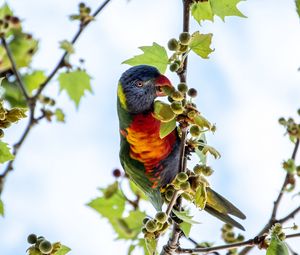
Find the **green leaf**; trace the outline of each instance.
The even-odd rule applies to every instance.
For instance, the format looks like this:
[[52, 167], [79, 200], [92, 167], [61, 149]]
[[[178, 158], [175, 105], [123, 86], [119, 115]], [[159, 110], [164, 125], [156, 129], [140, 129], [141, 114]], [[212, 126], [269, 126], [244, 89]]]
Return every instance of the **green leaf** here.
[[200, 114], [197, 114], [194, 118], [193, 120], [195, 124], [197, 124], [199, 127], [204, 128], [208, 128], [210, 130], [212, 129], [213, 125], [205, 118]]
[[32, 246], [27, 249], [29, 250], [27, 250], [29, 255], [42, 255], [42, 254], [39, 249], [34, 246]]
[[212, 35], [211, 33], [207, 34], [200, 34], [199, 31], [198, 31], [193, 34], [190, 42], [189, 45], [192, 51], [194, 51], [196, 54], [205, 59], [207, 59], [209, 54], [214, 51], [210, 48], [211, 43]]
[[122, 215], [125, 208], [125, 199], [123, 195], [122, 195], [120, 191], [119, 191], [107, 200], [105, 197], [99, 197], [93, 200], [89, 203], [87, 205], [97, 211], [100, 215], [109, 219], [123, 218], [122, 217]]
[[192, 224], [185, 222], [183, 222], [179, 224], [180, 229], [182, 230], [185, 236], [185, 237], [189, 237], [190, 232], [192, 225]]
[[193, 216], [188, 215], [188, 211], [178, 211], [174, 209], [172, 209], [173, 213], [179, 218], [185, 222], [191, 224], [199, 224], [201, 223], [194, 220], [192, 220]]
[[201, 21], [208, 20], [213, 21], [213, 14], [210, 3], [209, 1], [201, 1], [199, 2], [194, 2], [191, 7], [191, 13], [195, 20], [196, 20], [200, 25]]
[[268, 247], [266, 255], [289, 255], [288, 249], [286, 243], [280, 240], [277, 235], [273, 234], [272, 233], [271, 240], [269, 247]]
[[103, 193], [105, 198], [107, 199], [111, 197], [118, 191], [119, 187], [118, 183], [116, 180], [115, 182], [107, 187]]
[[161, 139], [165, 137], [171, 133], [176, 127], [176, 119], [174, 119], [168, 122], [161, 122], [160, 127], [160, 131], [159, 135]]
[[85, 71], [79, 70], [77, 71], [68, 72], [64, 73], [61, 73], [58, 78], [60, 85], [60, 91], [65, 90], [69, 96], [71, 100], [75, 102], [76, 107], [78, 108], [81, 99], [84, 95], [86, 90], [92, 93], [92, 91], [90, 83], [90, 77]]
[[205, 207], [207, 201], [207, 197], [206, 186], [205, 187], [204, 183], [200, 183], [196, 190], [195, 196], [195, 200], [194, 202], [196, 206], [197, 207], [203, 210]]
[[0, 19], [4, 19], [5, 16], [8, 15], [12, 16], [13, 14], [12, 10], [10, 8], [6, 2], [5, 4], [3, 4], [0, 8]]
[[56, 109], [54, 115], [55, 113], [56, 121], [59, 122], [65, 122], [65, 115], [63, 111], [61, 110], [63, 109], [58, 108]]
[[172, 110], [169, 104], [163, 102], [158, 100], [157, 99], [154, 103], [154, 114], [155, 118], [161, 121], [162, 122], [169, 122], [174, 119], [176, 115], [175, 114]]
[[45, 71], [37, 70], [31, 73], [32, 74], [27, 74], [23, 76], [23, 80], [27, 89], [27, 90], [31, 95], [31, 92], [39, 87], [46, 79], [47, 78], [44, 72]]
[[300, 0], [295, 0], [296, 8], [297, 13], [300, 18]]
[[3, 162], [9, 161], [14, 159], [14, 155], [12, 155], [8, 146], [8, 144], [1, 141], [0, 142], [0, 163], [5, 163]]
[[75, 53], [74, 47], [73, 47], [72, 43], [68, 42], [70, 41], [64, 40], [60, 42], [60, 48], [64, 50], [69, 54], [71, 54]]
[[0, 198], [0, 215], [3, 216], [4, 216], [4, 205], [2, 200]]
[[237, 16], [246, 18], [246, 16], [242, 13], [239, 10], [236, 6], [241, 0], [209, 0], [213, 13], [218, 16], [224, 21], [225, 20], [225, 16]]
[[52, 255], [64, 255], [71, 251], [72, 250], [68, 247], [64, 245], [61, 245], [61, 246], [58, 251], [57, 251]]
[[150, 237], [146, 238], [145, 237], [145, 242], [148, 252], [149, 255], [153, 255], [157, 254], [157, 249], [156, 251], [157, 243], [157, 239], [156, 241], [155, 237], [149, 238]]
[[133, 181], [129, 180], [129, 185], [131, 190], [134, 194], [139, 196], [141, 198], [139, 199], [148, 200], [148, 198], [145, 194]]
[[3, 99], [4, 99], [9, 103], [11, 107], [25, 107], [27, 106], [26, 101], [24, 98], [24, 97], [19, 88], [15, 82], [11, 83], [7, 81], [7, 79], [5, 79], [4, 81], [3, 79], [2, 85], [4, 90]]
[[136, 245], [131, 244], [128, 249], [127, 255], [131, 255], [134, 250], [136, 247]]
[[124, 61], [122, 64], [127, 64], [133, 66], [144, 64], [153, 66], [157, 68], [161, 73], [165, 73], [168, 63], [168, 56], [165, 48], [154, 42], [152, 46], [145, 46], [139, 47], [144, 53], [140, 55], [137, 55], [130, 59]]

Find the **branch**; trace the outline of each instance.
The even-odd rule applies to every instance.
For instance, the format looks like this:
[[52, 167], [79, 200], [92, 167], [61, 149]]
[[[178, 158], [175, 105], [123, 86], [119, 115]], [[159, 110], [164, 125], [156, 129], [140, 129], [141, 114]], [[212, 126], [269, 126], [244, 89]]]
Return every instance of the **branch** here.
[[[260, 244], [264, 241], [266, 236], [264, 235], [260, 236], [253, 238], [246, 241], [229, 244], [211, 247], [199, 248], [190, 249], [180, 248], [179, 248], [175, 251], [180, 254], [185, 253], [203, 253], [212, 252], [220, 250], [236, 248], [244, 246], [248, 246], [253, 247]], [[300, 233], [294, 233], [296, 234], [291, 234], [286, 236], [286, 239], [291, 238], [300, 237]]]
[[[69, 52], [65, 51], [64, 52], [57, 64], [47, 78], [39, 87], [39, 88], [33, 98], [36, 100], [45, 88], [55, 75], [60, 68], [64, 66], [65, 57], [66, 57], [68, 53]], [[79, 27], [79, 29], [76, 33], [71, 41], [71, 44], [74, 45], [82, 33], [91, 21], [92, 20], [90, 20], [86, 22], [81, 24]], [[96, 10], [92, 15], [93, 18], [95, 18], [104, 8], [111, 0], [105, 0], [103, 4], [96, 9]]]
[[[258, 234], [258, 236], [260, 236], [268, 231], [272, 226], [275, 222], [283, 223], [292, 218], [299, 212], [300, 212], [300, 207], [297, 208], [285, 217], [279, 220], [276, 220], [277, 213], [279, 205], [282, 199], [286, 187], [289, 183], [290, 174], [288, 173], [287, 173], [284, 181], [278, 196], [276, 200], [274, 201], [274, 205], [272, 211], [271, 216], [268, 222], [265, 226]], [[297, 152], [298, 152], [299, 144], [299, 139], [297, 139], [292, 153], [291, 159], [295, 160]], [[244, 248], [240, 251], [239, 255], [244, 255], [248, 253], [253, 247], [252, 246]]]
[[17, 83], [22, 93], [25, 98], [28, 105], [29, 107], [30, 105], [30, 101], [31, 101], [29, 96], [26, 90], [25, 85], [22, 80], [16, 65], [16, 63], [13, 56], [11, 51], [3, 35], [1, 38], [1, 40], [2, 44], [5, 50], [9, 60], [12, 67], [12, 70], [16, 77], [17, 81]]

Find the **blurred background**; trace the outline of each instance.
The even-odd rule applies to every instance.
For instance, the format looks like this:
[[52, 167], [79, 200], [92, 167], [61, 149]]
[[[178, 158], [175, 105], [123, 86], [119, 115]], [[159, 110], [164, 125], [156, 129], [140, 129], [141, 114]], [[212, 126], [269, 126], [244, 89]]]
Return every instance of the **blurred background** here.
[[[151, 45], [153, 41], [165, 46], [171, 37], [177, 37], [181, 30], [182, 1], [162, 0], [113, 0], [86, 30], [75, 46], [76, 54], [71, 59], [75, 64], [79, 58], [85, 58], [85, 66], [92, 78], [93, 94], [86, 94], [77, 111], [64, 92], [60, 94], [57, 103], [66, 113], [66, 124], [43, 122], [35, 128], [24, 144], [15, 163], [15, 169], [8, 177], [2, 197], [5, 204], [5, 217], [0, 219], [0, 255], [25, 254], [28, 247], [26, 240], [28, 234], [33, 232], [46, 237], [52, 241], [60, 241], [72, 249], [71, 254], [126, 254], [128, 245], [122, 241], [115, 242], [115, 235], [109, 224], [85, 204], [98, 195], [97, 188], [106, 186], [113, 181], [112, 170], [120, 165], [118, 158], [119, 144], [118, 119], [116, 113], [116, 88], [119, 76], [129, 67], [120, 63], [139, 53], [138, 46]], [[217, 133], [208, 137], [208, 142], [223, 154], [220, 160], [210, 159], [209, 163], [216, 170], [210, 180], [213, 188], [233, 202], [248, 216], [243, 224], [247, 230], [245, 238], [251, 238], [262, 228], [269, 218], [274, 201], [282, 184], [285, 174], [281, 167], [281, 162], [291, 156], [293, 146], [284, 135], [284, 130], [278, 123], [278, 117], [296, 116], [296, 111], [300, 106], [300, 74], [297, 70], [300, 65], [300, 27], [293, 0], [285, 1], [253, 0], [239, 3], [238, 7], [248, 18], [227, 17], [225, 23], [216, 17], [214, 23], [204, 22], [201, 26], [192, 20], [191, 31], [212, 32], [214, 52], [207, 61], [193, 55], [189, 58], [188, 79], [189, 86], [197, 88], [199, 95], [196, 102], [203, 115], [217, 125]], [[32, 33], [40, 42], [39, 50], [32, 66], [49, 71], [55, 66], [62, 53], [58, 42], [72, 37], [78, 27], [76, 22], [69, 21], [68, 15], [77, 12], [78, 0], [61, 1], [57, 0], [11, 0], [7, 2], [18, 16], [24, 20], [24, 30]], [[210, 240], [221, 244], [220, 235], [221, 222], [202, 212], [195, 217], [203, 223], [192, 229], [191, 237], [199, 241]], [[299, 197], [286, 196], [279, 211], [279, 216], [284, 216], [300, 203]], [[6, 133], [6, 141], [13, 144], [19, 137], [27, 121], [21, 121]], [[58, 85], [55, 80], [47, 89], [46, 93], [55, 97], [59, 94]], [[288, 240], [294, 250], [300, 252], [299, 240]], [[89, 0], [85, 3], [94, 9], [100, 5], [101, 1]], [[166, 72], [174, 84], [179, 83], [176, 75]], [[252, 254], [264, 254], [264, 251], [255, 250]], [[300, 224], [300, 215], [294, 221]]]

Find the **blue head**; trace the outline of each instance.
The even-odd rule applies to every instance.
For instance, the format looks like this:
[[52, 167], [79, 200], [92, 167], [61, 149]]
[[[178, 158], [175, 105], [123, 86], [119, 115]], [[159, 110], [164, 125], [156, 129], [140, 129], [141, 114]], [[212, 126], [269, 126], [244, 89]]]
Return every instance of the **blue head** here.
[[133, 113], [139, 113], [146, 112], [152, 109], [153, 103], [157, 96], [165, 96], [165, 94], [161, 91], [161, 87], [166, 86], [172, 86], [169, 80], [163, 75], [154, 67], [146, 65], [138, 65], [130, 68], [123, 73], [120, 79], [120, 83], [121, 88], [118, 88], [118, 93], [119, 99], [128, 112]]

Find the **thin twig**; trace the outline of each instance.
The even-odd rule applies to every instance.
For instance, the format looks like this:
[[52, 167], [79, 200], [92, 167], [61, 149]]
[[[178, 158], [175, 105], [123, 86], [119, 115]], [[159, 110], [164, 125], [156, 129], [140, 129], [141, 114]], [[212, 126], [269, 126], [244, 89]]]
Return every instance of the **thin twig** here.
[[[236, 248], [245, 246], [249, 246], [253, 247], [253, 246], [261, 244], [264, 240], [265, 238], [264, 234], [263, 236], [258, 236], [254, 238], [250, 239], [246, 241], [229, 244], [211, 247], [199, 248], [189, 249], [183, 248], [179, 248], [175, 251], [180, 254], [185, 253], [204, 253], [216, 251], [220, 250]], [[298, 237], [300, 237], [300, 233], [296, 233], [294, 234], [286, 235], [286, 239]]]
[[[268, 231], [276, 222], [283, 223], [292, 218], [299, 212], [300, 212], [300, 207], [297, 208], [285, 217], [279, 220], [276, 220], [278, 208], [283, 196], [285, 189], [289, 182], [290, 175], [291, 174], [287, 173], [284, 181], [278, 196], [276, 200], [274, 201], [274, 205], [272, 211], [271, 216], [268, 222], [262, 229], [258, 234], [257, 236], [260, 236], [268, 232]], [[295, 160], [298, 151], [299, 145], [299, 139], [297, 139], [292, 153], [291, 159]], [[246, 247], [239, 252], [239, 255], [245, 255], [254, 247], [250, 246]]]
[[25, 85], [23, 82], [16, 65], [16, 63], [13, 56], [8, 44], [7, 43], [3, 35], [1, 38], [1, 40], [2, 44], [5, 50], [9, 60], [12, 67], [12, 70], [16, 77], [17, 81], [17, 83], [22, 93], [26, 100], [28, 105], [30, 105], [30, 98], [26, 90]]
[[[39, 95], [40, 95], [47, 85], [55, 75], [60, 68], [64, 66], [65, 57], [67, 56], [68, 52], [66, 51], [65, 50], [62, 56], [52, 71], [47, 78], [39, 87], [39, 88], [33, 98], [37, 99]], [[71, 44], [74, 45], [83, 31], [87, 27], [91, 20], [88, 21], [80, 25], [78, 30], [71, 41]], [[96, 9], [96, 10], [92, 15], [93, 18], [95, 18], [104, 8], [111, 0], [105, 0], [103, 4]]]

